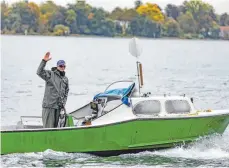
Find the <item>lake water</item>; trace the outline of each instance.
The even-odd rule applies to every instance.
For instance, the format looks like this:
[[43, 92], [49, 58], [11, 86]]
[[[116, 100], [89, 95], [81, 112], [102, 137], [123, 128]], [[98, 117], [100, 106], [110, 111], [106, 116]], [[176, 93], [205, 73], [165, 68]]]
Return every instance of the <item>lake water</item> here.
[[[9, 125], [16, 124], [22, 115], [41, 115], [41, 105], [44, 92], [44, 81], [36, 75], [36, 71], [39, 64], [44, 55], [47, 51], [51, 52], [52, 59], [47, 65], [47, 69], [53, 67], [59, 59], [64, 59], [67, 63], [66, 73], [70, 82], [70, 90], [68, 100], [66, 107], [68, 112], [80, 107], [92, 99], [93, 95], [104, 90], [111, 82], [126, 79], [134, 79], [136, 71], [136, 59], [129, 54], [129, 43], [130, 39], [110, 38], [94, 38], [56, 37], [14, 36], [1, 36], [1, 125]], [[229, 109], [229, 41], [174, 40], [150, 39], [139, 39], [143, 50], [140, 60], [143, 64], [144, 78], [144, 87], [143, 91], [150, 91], [154, 95], [163, 95], [164, 93], [174, 95], [186, 94], [187, 96], [194, 97], [194, 102], [197, 109]], [[49, 150], [39, 153], [13, 154], [1, 156], [2, 165], [6, 167], [21, 167], [30, 166], [42, 167], [46, 166], [75, 167], [175, 167], [229, 167], [229, 126], [222, 136], [215, 136], [198, 140], [187, 148], [179, 147], [171, 149], [152, 152], [144, 152], [136, 154], [129, 154], [112, 157], [103, 158], [84, 154], [71, 154]]]

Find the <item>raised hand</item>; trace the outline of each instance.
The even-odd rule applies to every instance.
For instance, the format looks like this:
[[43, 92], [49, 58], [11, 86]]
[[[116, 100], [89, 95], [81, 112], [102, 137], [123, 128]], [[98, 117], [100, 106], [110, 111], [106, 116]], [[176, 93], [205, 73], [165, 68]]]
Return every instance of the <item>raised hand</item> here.
[[47, 52], [44, 57], [44, 60], [47, 61], [51, 60], [50, 53], [51, 52]]

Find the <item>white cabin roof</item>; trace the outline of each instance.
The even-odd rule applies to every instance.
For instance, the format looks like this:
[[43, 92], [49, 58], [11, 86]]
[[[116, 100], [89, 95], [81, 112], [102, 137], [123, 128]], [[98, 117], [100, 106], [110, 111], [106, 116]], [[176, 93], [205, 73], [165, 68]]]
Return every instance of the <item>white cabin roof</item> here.
[[167, 95], [165, 96], [156, 96], [142, 97], [131, 97], [131, 99], [135, 99], [148, 100], [190, 100], [190, 98], [186, 96], [171, 96]]

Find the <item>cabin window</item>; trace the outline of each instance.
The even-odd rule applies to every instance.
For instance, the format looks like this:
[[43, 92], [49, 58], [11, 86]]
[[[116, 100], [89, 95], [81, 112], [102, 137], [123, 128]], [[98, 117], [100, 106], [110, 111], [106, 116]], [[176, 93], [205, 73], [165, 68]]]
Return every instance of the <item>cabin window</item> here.
[[157, 100], [146, 100], [148, 101], [143, 101], [139, 102], [136, 106], [135, 104], [133, 111], [134, 111], [134, 114], [139, 115], [155, 115], [159, 114], [161, 110], [161, 106], [159, 101]]
[[165, 106], [167, 113], [173, 114], [184, 113], [190, 113], [191, 109], [190, 105], [189, 105], [188, 101], [184, 100], [168, 100], [165, 102]]

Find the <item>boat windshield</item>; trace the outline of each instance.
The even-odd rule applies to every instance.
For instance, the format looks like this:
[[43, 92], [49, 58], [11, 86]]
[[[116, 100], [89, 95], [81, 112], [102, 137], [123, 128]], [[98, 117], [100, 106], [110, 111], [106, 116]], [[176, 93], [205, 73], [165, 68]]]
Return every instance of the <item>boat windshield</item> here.
[[108, 86], [103, 93], [100, 93], [94, 96], [93, 100], [95, 100], [102, 97], [107, 97], [109, 99], [121, 99], [125, 97], [130, 97], [132, 92], [133, 91], [135, 87], [135, 83], [132, 81], [117, 81], [119, 82], [115, 82]]
[[74, 111], [70, 114], [76, 118], [80, 119], [81, 118], [86, 118], [86, 120], [90, 120], [95, 119], [109, 112], [123, 104], [127, 105], [128, 107], [130, 104], [128, 98], [131, 97], [132, 92], [135, 90], [135, 83], [131, 81], [119, 81], [113, 83], [106, 88], [104, 92], [98, 94], [93, 97], [93, 101], [89, 103], [83, 107]]

